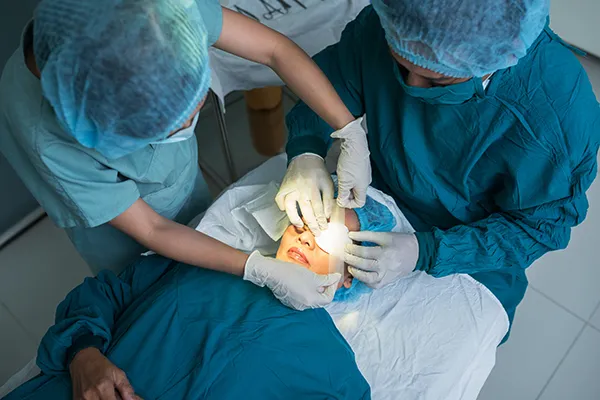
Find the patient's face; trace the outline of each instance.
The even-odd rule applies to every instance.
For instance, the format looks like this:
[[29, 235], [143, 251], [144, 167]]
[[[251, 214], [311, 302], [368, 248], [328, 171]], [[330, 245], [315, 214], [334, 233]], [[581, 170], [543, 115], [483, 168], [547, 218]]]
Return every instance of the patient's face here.
[[[306, 225], [302, 228], [298, 228], [291, 224], [283, 234], [280, 245], [276, 254], [276, 258], [280, 260], [297, 264], [306, 268], [318, 274], [325, 275], [329, 273], [329, 261], [330, 255], [316, 245], [315, 237]], [[344, 286], [347, 288], [351, 287], [352, 278], [345, 267], [344, 279], [340, 283], [338, 287]]]

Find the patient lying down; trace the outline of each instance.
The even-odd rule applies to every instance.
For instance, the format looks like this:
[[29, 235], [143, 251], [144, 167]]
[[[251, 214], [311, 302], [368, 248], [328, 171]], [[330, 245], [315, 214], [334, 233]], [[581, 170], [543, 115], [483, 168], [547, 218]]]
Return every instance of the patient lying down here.
[[[92, 365], [103, 364], [108, 372], [128, 381], [127, 390], [133, 389], [144, 398], [304, 398], [307, 392], [321, 398], [368, 399], [369, 388], [333, 319], [323, 317], [323, 310], [298, 313], [284, 307], [268, 292], [230, 276], [187, 266], [159, 257], [140, 259], [118, 277], [111, 273], [102, 273], [94, 279], [88, 279], [70, 293], [57, 310], [56, 324], [50, 328], [41, 345], [37, 360], [43, 374], [14, 391], [9, 399], [30, 399], [67, 398], [83, 379], [90, 379]], [[286, 218], [280, 218], [273, 200], [276, 189], [264, 191], [261, 187], [248, 193], [244, 187], [222, 196], [208, 212], [198, 228], [241, 249], [249, 251], [259, 247], [283, 260], [290, 261], [321, 274], [328, 274], [331, 255], [321, 248], [310, 231], [292, 226]], [[374, 207], [345, 213], [345, 225], [353, 231], [367, 224], [376, 229], [372, 216]], [[336, 296], [356, 285], [346, 270]], [[383, 220], [396, 222], [394, 216], [387, 211]], [[219, 207], [230, 206], [230, 200], [239, 206], [227, 211]], [[239, 193], [247, 193], [249, 199], [238, 197]], [[275, 367], [265, 371], [265, 364]], [[116, 398], [111, 392], [107, 398]]]
[[[285, 213], [279, 210], [274, 200], [279, 185], [273, 182], [267, 185], [244, 186], [231, 189], [214, 203], [196, 227], [196, 229], [216, 239], [240, 250], [250, 252], [257, 250], [264, 255], [273, 255], [280, 260], [300, 265], [318, 274], [325, 275], [334, 271], [339, 272], [339, 268], [331, 269], [331, 256], [321, 240], [317, 239], [308, 228], [298, 228], [291, 224]], [[348, 231], [366, 230], [388, 232], [396, 228], [407, 230], [412, 229], [403, 218], [392, 198], [369, 187], [369, 194], [363, 207], [344, 211], [344, 223]], [[352, 291], [352, 298], [365, 290], [354, 290], [360, 287], [366, 290], [366, 286], [353, 279], [344, 265], [343, 278], [339, 284], [335, 300], [347, 300]]]
[[[356, 355], [357, 365], [371, 386], [374, 399], [421, 398], [474, 399], [491, 367], [496, 347], [506, 332], [506, 315], [496, 299], [482, 286], [468, 276], [454, 275], [443, 278], [434, 278], [424, 272], [418, 271], [383, 288], [372, 290], [350, 275], [346, 269], [333, 301], [325, 309]], [[329, 273], [331, 256], [317, 244], [321, 238], [315, 238], [309, 230], [292, 226], [284, 213], [280, 212], [273, 200], [278, 190], [278, 184], [274, 183], [236, 187], [223, 194], [209, 209], [197, 229], [238, 249], [249, 252], [258, 250], [263, 254], [275, 255], [278, 259], [298, 264], [319, 274]], [[345, 211], [345, 224], [349, 231], [415, 232], [392, 198], [371, 187], [367, 190], [367, 202], [363, 208]], [[469, 375], [474, 368], [478, 371]]]
[[[72, 386], [87, 369], [76, 365], [94, 365], [74, 358], [82, 348], [127, 378], [141, 398], [306, 398], [307, 393], [320, 398], [367, 399], [371, 390], [374, 399], [414, 399], [419, 398], [474, 399], [492, 366], [496, 347], [506, 332], [508, 324], [504, 309], [487, 289], [466, 275], [454, 275], [437, 279], [419, 271], [378, 290], [369, 290], [346, 272], [333, 301], [323, 310], [293, 311], [283, 306], [269, 292], [231, 276], [186, 266], [160, 257], [140, 258], [118, 277], [109, 272], [87, 279], [70, 293], [57, 309], [56, 322], [42, 340], [37, 358], [42, 374], [15, 390], [7, 399], [41, 400], [70, 397]], [[210, 208], [195, 228], [243, 251], [259, 251], [300, 265], [320, 274], [328, 273], [331, 255], [317, 245], [318, 240], [309, 231], [293, 227], [273, 202], [278, 186], [274, 183], [230, 188]], [[345, 225], [350, 230], [392, 231], [412, 232], [410, 225], [389, 197], [369, 187], [366, 207], [345, 212]]]
[[[297, 264], [306, 268], [318, 274], [325, 275], [329, 273], [330, 263], [330, 254], [320, 247], [318, 245], [315, 237], [305, 224], [301, 229], [291, 224], [285, 231], [281, 239], [278, 250], [275, 257], [280, 260]], [[349, 231], [356, 231], [360, 230], [360, 225], [357, 213], [353, 210], [345, 209], [345, 224]], [[343, 287], [350, 290], [354, 278], [350, 275], [346, 266], [344, 266], [344, 277], [340, 282], [338, 288]]]

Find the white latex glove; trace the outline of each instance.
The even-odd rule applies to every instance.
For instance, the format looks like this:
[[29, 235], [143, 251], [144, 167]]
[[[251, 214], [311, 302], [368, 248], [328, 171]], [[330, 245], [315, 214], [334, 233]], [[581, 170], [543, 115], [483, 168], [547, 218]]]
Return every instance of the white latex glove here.
[[342, 274], [337, 273], [326, 275], [319, 275], [301, 266], [291, 263], [280, 261], [276, 259], [262, 256], [258, 251], [254, 251], [247, 260], [243, 279], [262, 287], [266, 286], [272, 291], [275, 297], [288, 307], [298, 310], [323, 307], [332, 301]]
[[418, 240], [414, 234], [386, 232], [359, 231], [361, 232], [350, 232], [349, 236], [353, 241], [366, 242], [373, 242], [379, 246], [369, 247], [352, 244], [346, 245], [344, 259], [345, 263], [349, 264], [349, 273], [372, 288], [380, 288], [414, 271], [418, 260], [419, 252]]
[[275, 200], [280, 210], [286, 212], [291, 223], [300, 228], [305, 226], [297, 210], [296, 203], [298, 203], [305, 221], [311, 231], [317, 236], [328, 227], [327, 221], [332, 212], [334, 191], [332, 179], [326, 168], [323, 158], [315, 154], [307, 153], [294, 158], [289, 165], [279, 191], [276, 196]]
[[330, 135], [335, 139], [341, 139], [341, 152], [339, 157], [337, 166], [338, 186], [338, 193], [337, 202], [340, 207], [349, 208], [359, 208], [365, 205], [367, 188], [371, 182], [371, 174], [370, 153], [367, 140], [367, 129], [366, 116], [363, 116]]

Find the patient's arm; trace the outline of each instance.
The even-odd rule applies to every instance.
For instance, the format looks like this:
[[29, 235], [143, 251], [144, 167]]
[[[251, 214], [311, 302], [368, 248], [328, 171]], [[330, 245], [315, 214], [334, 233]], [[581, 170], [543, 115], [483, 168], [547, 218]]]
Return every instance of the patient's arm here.
[[130, 266], [118, 277], [113, 273], [108, 271], [103, 271], [95, 278], [86, 278], [84, 282], [71, 291], [59, 305], [56, 312], [55, 324], [49, 328], [42, 340], [38, 352], [37, 362], [43, 372], [48, 375], [56, 375], [68, 371], [71, 359], [75, 357], [78, 351], [90, 347], [96, 348], [103, 353], [109, 347], [116, 321], [134, 299], [142, 294], [168, 270], [170, 262], [165, 260], [161, 263], [155, 263], [152, 268], [145, 268], [137, 263]]
[[63, 302], [57, 308], [55, 324], [50, 328], [43, 338], [38, 351], [38, 365], [45, 374], [52, 375], [63, 373], [68, 370], [69, 364], [74, 355], [71, 348], [76, 347], [78, 351], [88, 347], [97, 347], [102, 353], [107, 348], [111, 339], [115, 321], [133, 299], [130, 286], [108, 271], [103, 271], [95, 278], [86, 278], [83, 283], [71, 291]]

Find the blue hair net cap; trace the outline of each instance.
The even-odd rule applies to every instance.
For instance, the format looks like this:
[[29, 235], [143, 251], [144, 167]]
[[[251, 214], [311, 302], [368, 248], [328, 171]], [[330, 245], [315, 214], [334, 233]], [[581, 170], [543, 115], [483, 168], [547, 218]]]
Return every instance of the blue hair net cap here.
[[545, 26], [549, 12], [549, 0], [392, 0], [372, 0], [373, 6], [379, 17], [389, 45], [395, 53], [413, 64], [450, 77], [481, 77], [492, 72], [515, 65], [526, 53]]
[[354, 209], [359, 221], [361, 231], [388, 232], [393, 230], [397, 223], [396, 219], [390, 210], [384, 205], [369, 196], [367, 196], [365, 204], [363, 207]]
[[[354, 209], [359, 221], [361, 231], [365, 230], [379, 232], [389, 232], [393, 230], [397, 223], [396, 219], [392, 213], [387, 207], [369, 196], [367, 196], [364, 207]], [[357, 299], [363, 294], [372, 291], [369, 287], [356, 279], [353, 279], [352, 284], [350, 288], [341, 287], [336, 292], [333, 301], [353, 301]], [[368, 247], [377, 246], [375, 243], [363, 242], [362, 245]]]
[[362, 294], [370, 292], [372, 289], [365, 284], [356, 279], [352, 279], [352, 283], [350, 288], [340, 287], [336, 292], [333, 299], [334, 302], [341, 301], [345, 302], [354, 301], [358, 299]]
[[71, 0], [42, 0], [36, 11], [34, 19], [34, 53], [40, 70], [43, 93], [52, 106], [61, 125], [84, 146], [95, 149], [108, 158], [117, 158], [139, 149], [153, 141], [162, 139], [185, 123], [208, 91], [210, 83], [207, 30], [195, 0], [111, 0], [93, 1]]

